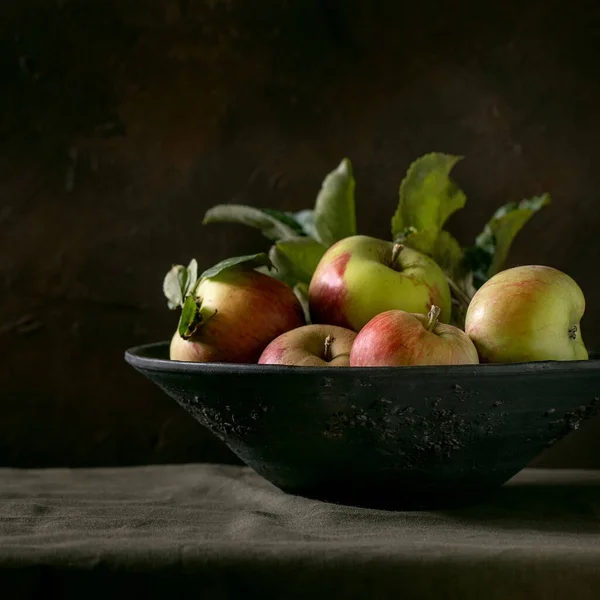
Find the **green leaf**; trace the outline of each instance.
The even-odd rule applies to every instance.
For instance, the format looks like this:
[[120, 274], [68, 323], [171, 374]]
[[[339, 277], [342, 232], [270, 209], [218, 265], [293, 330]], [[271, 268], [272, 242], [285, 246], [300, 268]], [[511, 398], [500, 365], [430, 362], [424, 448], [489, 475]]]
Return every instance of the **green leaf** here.
[[215, 277], [226, 270], [237, 267], [242, 266], [248, 269], [253, 269], [257, 267], [269, 267], [273, 264], [266, 253], [257, 253], [259, 254], [248, 255], [229, 258], [222, 261], [211, 267], [203, 272], [200, 277], [200, 280]]
[[277, 267], [288, 279], [309, 284], [313, 274], [326, 249], [322, 244], [308, 237], [299, 237], [277, 242], [272, 248], [270, 254], [272, 261]]
[[188, 339], [195, 329], [194, 324], [198, 310], [198, 305], [194, 297], [190, 295], [187, 297], [183, 306], [178, 326], [178, 331], [181, 337]]
[[304, 283], [297, 283], [293, 289], [294, 293], [302, 306], [304, 314], [306, 324], [311, 324], [310, 312], [308, 294], [309, 288], [308, 284]]
[[198, 266], [196, 260], [192, 259], [187, 267], [180, 265], [173, 265], [166, 275], [163, 282], [163, 292], [167, 299], [169, 308], [172, 310], [184, 305], [184, 301], [190, 290], [195, 285], [197, 278]]
[[464, 248], [464, 266], [472, 273], [473, 279], [473, 284], [476, 289], [488, 280], [488, 272], [492, 263], [493, 253], [493, 249], [489, 251], [477, 246]]
[[163, 281], [163, 292], [167, 300], [169, 309], [173, 310], [182, 305], [183, 301], [187, 275], [187, 269], [182, 265], [174, 265], [167, 273]]
[[323, 182], [315, 203], [314, 216], [314, 226], [317, 240], [327, 247], [342, 239], [356, 234], [355, 197], [354, 199], [355, 182], [352, 172], [352, 167], [349, 159], [345, 158], [336, 169], [327, 175]]
[[466, 202], [466, 196], [450, 178], [450, 173], [455, 166], [463, 157], [439, 153], [431, 153], [421, 157], [411, 164], [400, 186], [398, 207], [392, 219], [391, 226], [393, 239], [396, 240], [411, 228], [419, 232], [431, 231], [428, 238], [432, 244], [449, 217], [456, 211], [464, 206]]
[[192, 259], [188, 265], [187, 269], [188, 273], [188, 279], [185, 292], [186, 296], [189, 292], [195, 285], [198, 279], [198, 265], [196, 259]]
[[310, 209], [306, 209], [295, 213], [294, 218], [301, 227], [305, 235], [306, 235], [315, 239], [318, 237], [316, 232], [314, 210]]
[[435, 261], [449, 277], [453, 277], [457, 275], [461, 269], [463, 258], [463, 250], [457, 240], [448, 231], [440, 231], [435, 243], [432, 257]]
[[287, 239], [298, 235], [298, 226], [294, 227], [287, 223], [281, 220], [273, 214], [279, 215], [283, 214], [276, 211], [268, 211], [244, 205], [226, 204], [228, 205], [217, 205], [213, 207], [206, 212], [202, 224], [217, 223], [215, 222], [241, 224], [259, 229], [264, 236], [271, 240]]
[[263, 208], [259, 209], [267, 215], [277, 220], [286, 225], [295, 231], [297, 235], [304, 235], [304, 230], [300, 222], [298, 222], [294, 213], [278, 211], [273, 209]]
[[431, 230], [427, 230], [422, 232], [410, 232], [404, 235], [400, 240], [404, 244], [429, 256], [436, 262], [449, 277], [453, 277], [460, 271], [463, 260], [463, 251], [458, 241], [448, 232], [444, 230], [436, 233]]
[[[268, 256], [274, 268], [274, 272], [270, 275], [292, 287], [299, 281], [294, 273], [293, 265], [290, 264], [288, 260], [279, 250], [276, 244], [273, 244], [269, 250]], [[263, 268], [258, 270], [264, 272]]]
[[193, 295], [188, 295], [184, 303], [178, 326], [178, 332], [181, 337], [186, 340], [193, 336], [196, 331], [209, 319], [216, 314], [217, 310], [202, 306], [201, 301], [193, 297]]
[[516, 236], [533, 215], [552, 202], [548, 193], [529, 199], [525, 199], [518, 203], [514, 202], [503, 206], [497, 210], [480, 235], [476, 239], [474, 248], [468, 250], [467, 259], [474, 273], [479, 275], [478, 279], [488, 279], [504, 268], [512, 244]]

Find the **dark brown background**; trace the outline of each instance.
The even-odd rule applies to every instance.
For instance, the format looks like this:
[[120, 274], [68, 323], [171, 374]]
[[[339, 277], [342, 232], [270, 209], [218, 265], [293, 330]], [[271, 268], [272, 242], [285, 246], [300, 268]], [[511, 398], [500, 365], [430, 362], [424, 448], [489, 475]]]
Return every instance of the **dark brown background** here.
[[[177, 316], [167, 310], [161, 291], [162, 277], [171, 264], [197, 257], [203, 268], [226, 256], [267, 248], [261, 237], [240, 227], [199, 225], [206, 207], [232, 201], [296, 210], [312, 205], [322, 177], [347, 154], [355, 165], [360, 229], [365, 233], [387, 237], [400, 179], [411, 160], [432, 149], [466, 155], [455, 175], [469, 196], [468, 209], [452, 219], [451, 228], [463, 242], [470, 242], [497, 205], [548, 190], [555, 201], [518, 239], [510, 263], [547, 263], [569, 272], [582, 285], [589, 303], [583, 327], [588, 346], [598, 345], [600, 288], [595, 266], [600, 248], [598, 199], [600, 119], [600, 9], [596, 2], [558, 0], [486, 3], [470, 1], [386, 2], [379, 0], [146, 0], [28, 1], [0, 7], [0, 464], [5, 465], [96, 465], [233, 459], [230, 453], [170, 400], [122, 362], [128, 346], [170, 337]], [[542, 464], [600, 466], [600, 421], [596, 420], [542, 457]]]

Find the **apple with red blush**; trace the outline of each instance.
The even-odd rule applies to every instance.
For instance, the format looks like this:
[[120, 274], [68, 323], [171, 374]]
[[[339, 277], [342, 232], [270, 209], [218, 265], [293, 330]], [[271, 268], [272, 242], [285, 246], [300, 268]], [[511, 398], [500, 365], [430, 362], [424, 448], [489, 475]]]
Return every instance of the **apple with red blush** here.
[[389, 310], [402, 310], [406, 312], [426, 314], [433, 303], [440, 308], [439, 321], [448, 322], [451, 314], [451, 298], [450, 291], [444, 272], [431, 258], [409, 247], [362, 235], [356, 235], [341, 240], [327, 250], [316, 267], [309, 286], [309, 300], [310, 312], [313, 322], [340, 326], [359, 332], [374, 316]]
[[451, 325], [439, 322], [440, 308], [434, 305], [426, 315], [398, 310], [385, 311], [377, 315], [366, 324], [357, 335], [350, 354], [350, 367], [375, 367], [476, 364], [479, 362], [476, 348], [464, 331]]
[[585, 312], [585, 298], [580, 286], [569, 276], [556, 268], [540, 265], [527, 265], [507, 269], [498, 273], [481, 286], [470, 302], [466, 316], [465, 330], [476, 346], [482, 362], [507, 363], [555, 360], [559, 361], [588, 359], [588, 353], [582, 338], [580, 322]]
[[182, 305], [182, 311], [178, 327], [170, 342], [170, 356], [171, 360], [199, 362], [256, 363], [266, 346], [273, 340], [282, 334], [305, 324], [303, 308], [292, 289], [280, 280], [250, 268], [256, 265], [256, 261], [249, 260], [248, 264], [236, 263], [230, 266], [228, 261], [207, 270], [187, 292], [179, 295], [169, 306], [175, 306], [179, 300]]
[[341, 327], [326, 325], [310, 324], [284, 333], [271, 342], [263, 352], [259, 360], [259, 364], [268, 365], [276, 365], [322, 367], [344, 367], [349, 366], [350, 352], [356, 336], [355, 332]]

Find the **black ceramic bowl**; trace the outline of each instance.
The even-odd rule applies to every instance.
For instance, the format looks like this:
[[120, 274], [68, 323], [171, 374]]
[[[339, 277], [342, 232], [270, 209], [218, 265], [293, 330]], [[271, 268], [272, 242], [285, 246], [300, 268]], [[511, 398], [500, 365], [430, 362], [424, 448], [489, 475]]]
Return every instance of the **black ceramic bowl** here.
[[600, 411], [600, 360], [476, 366], [375, 368], [312, 368], [248, 365], [186, 363], [168, 360], [168, 343], [160, 343], [133, 348], [126, 352], [126, 360], [173, 398], [196, 419], [226, 443], [241, 460], [285, 492], [332, 502], [393, 509], [445, 507], [473, 501], [501, 486], [547, 447]]

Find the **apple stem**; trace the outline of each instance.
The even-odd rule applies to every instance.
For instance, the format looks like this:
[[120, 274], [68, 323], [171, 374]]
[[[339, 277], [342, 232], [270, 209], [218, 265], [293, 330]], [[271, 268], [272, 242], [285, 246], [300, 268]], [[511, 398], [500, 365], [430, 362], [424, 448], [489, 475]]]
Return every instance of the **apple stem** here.
[[569, 339], [575, 340], [577, 337], [578, 328], [577, 325], [573, 325], [573, 326], [569, 328]]
[[334, 340], [334, 339], [331, 335], [327, 335], [325, 339], [324, 346], [324, 360], [330, 363], [331, 359], [331, 346]]
[[393, 246], [391, 259], [392, 265], [394, 265], [398, 258], [401, 252], [404, 248], [404, 245], [399, 243], [395, 243]]
[[433, 304], [429, 310], [428, 317], [428, 323], [426, 329], [431, 332], [435, 328], [438, 323], [439, 317], [441, 313], [441, 309]]

